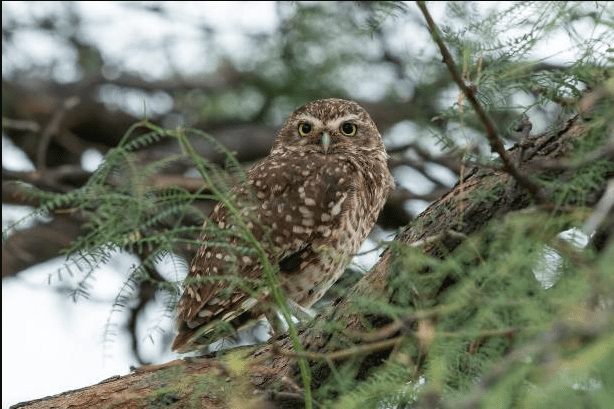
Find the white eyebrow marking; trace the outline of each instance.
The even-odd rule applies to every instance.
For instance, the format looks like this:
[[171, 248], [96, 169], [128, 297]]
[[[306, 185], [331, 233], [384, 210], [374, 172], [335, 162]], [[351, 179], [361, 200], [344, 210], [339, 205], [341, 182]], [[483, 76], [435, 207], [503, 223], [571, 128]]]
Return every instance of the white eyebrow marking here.
[[354, 114], [350, 114], [335, 119], [328, 122], [329, 127], [336, 129], [340, 127], [344, 122], [349, 121], [359, 121], [359, 116]]
[[309, 122], [313, 126], [319, 128], [320, 128], [324, 125], [322, 121], [318, 118], [307, 114], [301, 114], [297, 116], [297, 121], [299, 122], [304, 121]]

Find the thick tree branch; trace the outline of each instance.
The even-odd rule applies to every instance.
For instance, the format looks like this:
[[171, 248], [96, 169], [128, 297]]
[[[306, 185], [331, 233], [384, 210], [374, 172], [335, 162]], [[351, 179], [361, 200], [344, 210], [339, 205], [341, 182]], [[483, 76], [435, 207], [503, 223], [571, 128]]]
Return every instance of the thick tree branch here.
[[[217, 408], [225, 407], [231, 402], [269, 408], [288, 407], [284, 404], [302, 405], [302, 397], [296, 364], [296, 354], [288, 337], [281, 336], [259, 347], [237, 348], [217, 358], [211, 357], [181, 360], [158, 366], [146, 366], [131, 374], [97, 385], [42, 400], [28, 402], [15, 406], [21, 408], [34, 408], [74, 404], [74, 408], [88, 407], [99, 408], [115, 405], [145, 408], [153, 402], [197, 402], [204, 407]], [[357, 297], [386, 297], [390, 264], [394, 261], [394, 251], [386, 250], [375, 267], [342, 298], [338, 299], [316, 319], [315, 323], [299, 333], [306, 352], [300, 355], [330, 365], [349, 357], [357, 358], [356, 352], [364, 352], [365, 370], [380, 363], [398, 343], [415, 336], [417, 342], [429, 342], [420, 335], [403, 330], [412, 322], [425, 323], [446, 312], [441, 307], [424, 314], [417, 312], [397, 322], [374, 323], [376, 329], [368, 332], [363, 326], [364, 318], [356, 314], [352, 301]], [[467, 237], [494, 218], [531, 206], [532, 202], [523, 188], [515, 185], [509, 173], [502, 170], [476, 169], [471, 171], [449, 192], [436, 201], [395, 239], [408, 245], [419, 246], [427, 255], [440, 258], [442, 248], [452, 251]], [[534, 169], [533, 164], [548, 158], [562, 158], [570, 151], [566, 148], [585, 135], [586, 130], [576, 117], [559, 126], [557, 131], [551, 131], [522, 141], [507, 152], [517, 158], [524, 169]], [[333, 345], [335, 337], [321, 331], [327, 322], [347, 322], [343, 335], [368, 340], [363, 350], [340, 350]], [[473, 200], [476, 191], [500, 190], [503, 185], [504, 193], [499, 193], [496, 201]], [[327, 379], [329, 372], [321, 370], [313, 373], [314, 389]], [[482, 336], [509, 336], [520, 328], [502, 328]], [[594, 186], [595, 193], [586, 205], [593, 206], [602, 195], [606, 186]], [[225, 364], [235, 359], [249, 363], [238, 371]], [[215, 381], [225, 386], [222, 390], [211, 387], [199, 389], [199, 385], [216, 385]], [[566, 177], [564, 171], [551, 171], [550, 177]], [[370, 356], [381, 358], [368, 360]]]

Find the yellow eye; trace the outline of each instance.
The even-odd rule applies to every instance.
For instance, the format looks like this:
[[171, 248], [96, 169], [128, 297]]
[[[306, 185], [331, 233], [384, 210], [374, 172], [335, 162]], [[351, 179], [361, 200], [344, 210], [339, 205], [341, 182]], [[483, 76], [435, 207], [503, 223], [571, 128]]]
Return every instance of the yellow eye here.
[[356, 134], [357, 128], [353, 123], [349, 122], [344, 122], [341, 126], [340, 131], [341, 129], [342, 134], [346, 136], [353, 136]]
[[312, 125], [306, 122], [301, 122], [300, 124], [299, 122], [298, 128], [299, 134], [304, 137], [305, 136], [307, 136], [312, 130]]

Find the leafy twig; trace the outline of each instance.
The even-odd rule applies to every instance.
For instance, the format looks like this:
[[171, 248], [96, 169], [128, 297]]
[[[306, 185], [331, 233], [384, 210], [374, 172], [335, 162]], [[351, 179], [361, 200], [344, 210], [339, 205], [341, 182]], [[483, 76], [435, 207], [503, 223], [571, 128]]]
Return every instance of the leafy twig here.
[[498, 137], [496, 127], [477, 100], [474, 90], [466, 85], [457, 70], [455, 62], [443, 41], [439, 33], [439, 31], [428, 10], [424, 1], [417, 1], [417, 4], [425, 18], [429, 30], [434, 40], [439, 47], [444, 61], [448, 68], [454, 80], [458, 85], [469, 101], [480, 119], [484, 127], [491, 146], [492, 151], [496, 152], [500, 157], [503, 163], [503, 169], [510, 174], [525, 188], [542, 203], [549, 203], [550, 201], [541, 187], [530, 179], [528, 176], [518, 170], [514, 165], [500, 138]]

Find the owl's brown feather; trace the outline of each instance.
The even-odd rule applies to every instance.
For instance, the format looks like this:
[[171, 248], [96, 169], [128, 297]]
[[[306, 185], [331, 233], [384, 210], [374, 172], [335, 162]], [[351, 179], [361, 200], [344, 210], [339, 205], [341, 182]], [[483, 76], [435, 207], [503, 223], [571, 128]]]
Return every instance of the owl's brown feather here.
[[[320, 299], [343, 271], [372, 228], [390, 190], [394, 184], [386, 164], [387, 155], [377, 128], [365, 110], [354, 102], [336, 99], [313, 101], [296, 110], [285, 123], [270, 154], [247, 172], [248, 185], [234, 189], [245, 222], [252, 234], [264, 247], [270, 262], [279, 264], [281, 287], [289, 298], [306, 309]], [[201, 235], [203, 244], [192, 261], [184, 292], [177, 307], [179, 333], [171, 348], [184, 351], [198, 347], [199, 339], [193, 339], [197, 331], [211, 323], [222, 321], [230, 322], [235, 328], [267, 311], [268, 290], [253, 293], [258, 285], [253, 280], [262, 279], [262, 266], [256, 255], [232, 249], [248, 247], [227, 208], [218, 203], [208, 221], [227, 231], [227, 246], [216, 245], [208, 234]], [[228, 280], [214, 280], [214, 276], [231, 279], [240, 278], [241, 283], [233, 287]], [[302, 135], [299, 126], [306, 123], [310, 126], [301, 128]]]

